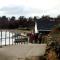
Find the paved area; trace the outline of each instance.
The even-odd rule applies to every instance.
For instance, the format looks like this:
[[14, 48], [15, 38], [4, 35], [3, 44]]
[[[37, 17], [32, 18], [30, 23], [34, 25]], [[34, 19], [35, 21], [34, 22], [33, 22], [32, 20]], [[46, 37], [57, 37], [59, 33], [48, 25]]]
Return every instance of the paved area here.
[[18, 45], [8, 46], [0, 48], [0, 60], [23, 60], [27, 57], [34, 56], [39, 56], [44, 55], [46, 48], [46, 44], [20, 44], [22, 45]]

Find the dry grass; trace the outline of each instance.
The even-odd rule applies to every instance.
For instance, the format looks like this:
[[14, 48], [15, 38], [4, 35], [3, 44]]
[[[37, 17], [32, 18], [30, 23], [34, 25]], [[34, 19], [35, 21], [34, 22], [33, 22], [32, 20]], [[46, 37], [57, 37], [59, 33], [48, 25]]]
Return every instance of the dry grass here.
[[51, 49], [46, 52], [46, 60], [58, 60], [57, 55], [54, 49], [51, 48]]

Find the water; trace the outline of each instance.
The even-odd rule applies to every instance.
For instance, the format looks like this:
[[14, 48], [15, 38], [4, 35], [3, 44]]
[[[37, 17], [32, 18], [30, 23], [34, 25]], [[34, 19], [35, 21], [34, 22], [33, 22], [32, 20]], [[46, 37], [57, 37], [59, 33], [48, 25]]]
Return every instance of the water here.
[[[5, 45], [5, 35], [6, 35], [6, 45], [8, 45], [10, 40], [10, 44], [14, 43], [15, 38], [12, 39], [12, 37], [14, 35], [14, 33], [13, 34], [10, 32], [10, 35], [9, 32], [7, 31], [8, 32], [2, 31], [2, 42], [1, 42], [1, 31], [0, 31], [0, 46], [2, 44], [2, 45]], [[6, 33], [6, 34], [5, 34]], [[10, 37], [9, 36], [10, 36]], [[9, 39], [10, 38], [10, 39]]]

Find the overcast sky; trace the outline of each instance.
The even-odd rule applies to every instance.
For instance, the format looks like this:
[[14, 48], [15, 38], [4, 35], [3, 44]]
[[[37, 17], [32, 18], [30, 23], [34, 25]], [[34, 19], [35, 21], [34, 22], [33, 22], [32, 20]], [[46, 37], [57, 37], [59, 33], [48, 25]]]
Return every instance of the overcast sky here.
[[53, 17], [55, 17], [60, 14], [60, 0], [0, 0], [0, 16], [4, 15], [9, 16], [17, 16], [15, 17], [24, 16], [28, 17], [31, 16], [36, 16], [49, 15]]

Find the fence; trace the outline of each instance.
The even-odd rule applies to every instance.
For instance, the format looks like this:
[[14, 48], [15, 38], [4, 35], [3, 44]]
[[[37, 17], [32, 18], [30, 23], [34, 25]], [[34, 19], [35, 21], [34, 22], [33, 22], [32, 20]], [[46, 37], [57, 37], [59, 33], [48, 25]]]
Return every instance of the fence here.
[[4, 44], [4, 46], [16, 44], [20, 43], [18, 44], [22, 43], [20, 44], [24, 43], [25, 45], [25, 42], [28, 42], [28, 37], [20, 34], [22, 33], [18, 30], [0, 30], [0, 46], [1, 48]]
[[[22, 44], [22, 43], [25, 44], [25, 43], [35, 43], [35, 44], [39, 44], [42, 43], [42, 36], [39, 36], [39, 38], [38, 38], [38, 34], [35, 35], [33, 37], [31, 34], [30, 37], [29, 36], [27, 33], [29, 33], [29, 31], [25, 33], [24, 31], [20, 31], [20, 30], [0, 30], [0, 47], [2, 47], [4, 45], [4, 46], [7, 46], [7, 45]], [[23, 34], [22, 33], [23, 33]], [[29, 39], [30, 38], [30, 39]]]

